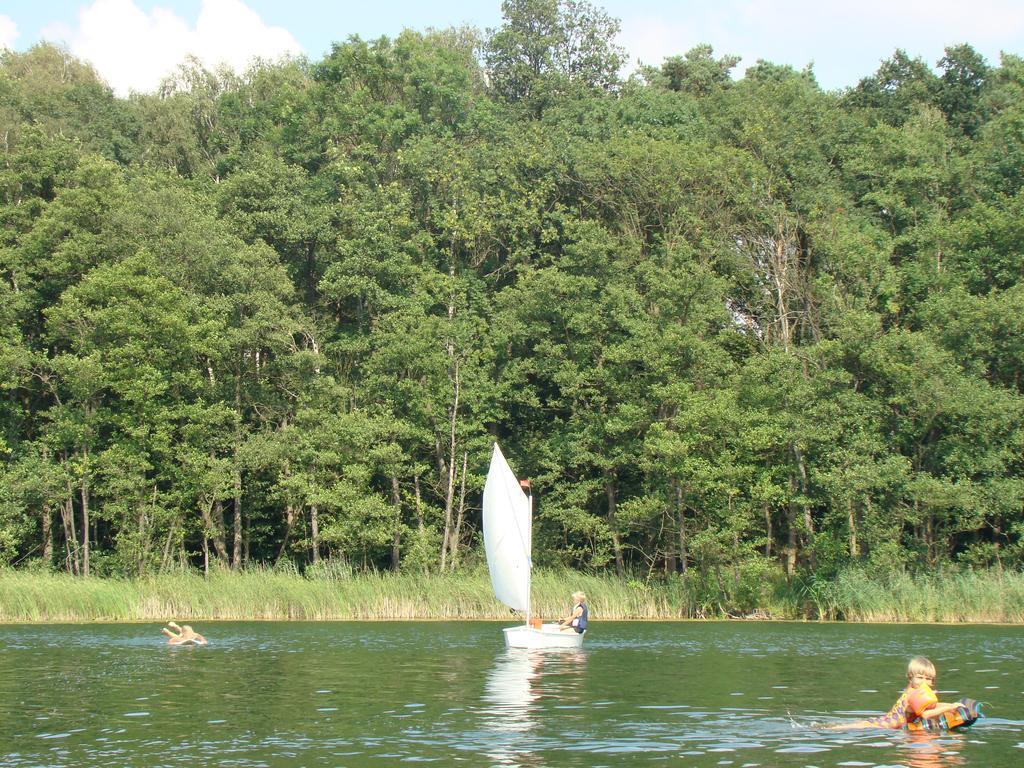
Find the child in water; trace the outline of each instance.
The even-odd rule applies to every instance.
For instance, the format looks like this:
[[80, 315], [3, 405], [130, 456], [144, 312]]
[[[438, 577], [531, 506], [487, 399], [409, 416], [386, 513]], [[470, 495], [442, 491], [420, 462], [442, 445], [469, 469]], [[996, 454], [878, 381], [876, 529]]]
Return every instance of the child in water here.
[[936, 668], [926, 657], [916, 656], [908, 663], [907, 674], [908, 683], [902, 694], [886, 715], [879, 717], [833, 726], [841, 729], [877, 727], [891, 729], [907, 728], [913, 730], [918, 730], [928, 726], [928, 722], [945, 714], [964, 707], [963, 702], [947, 703], [939, 702], [937, 695], [932, 687], [936, 678]]
[[166, 627], [160, 631], [167, 636], [169, 645], [182, 645], [186, 644], [203, 645], [207, 645], [207, 640], [200, 634], [196, 632], [188, 625], [180, 626], [173, 621], [169, 621]]

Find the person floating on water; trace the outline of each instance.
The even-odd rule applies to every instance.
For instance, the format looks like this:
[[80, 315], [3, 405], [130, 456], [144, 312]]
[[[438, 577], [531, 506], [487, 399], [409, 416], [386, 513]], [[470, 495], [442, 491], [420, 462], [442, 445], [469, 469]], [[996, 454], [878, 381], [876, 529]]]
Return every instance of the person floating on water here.
[[586, 595], [581, 590], [572, 594], [573, 606], [570, 615], [559, 621], [560, 632], [573, 631], [581, 634], [586, 630], [588, 622], [588, 608], [586, 604]]
[[207, 640], [200, 634], [196, 632], [188, 625], [180, 626], [173, 621], [168, 621], [166, 626], [160, 631], [168, 637], [168, 645], [182, 645], [186, 644], [203, 645], [207, 645]]
[[907, 670], [907, 685], [902, 694], [885, 716], [831, 726], [838, 729], [873, 728], [920, 730], [938, 728], [952, 728], [971, 725], [980, 715], [980, 705], [972, 699], [963, 699], [958, 702], [940, 702], [932, 687], [936, 679], [936, 668], [926, 657], [916, 656], [910, 660]]

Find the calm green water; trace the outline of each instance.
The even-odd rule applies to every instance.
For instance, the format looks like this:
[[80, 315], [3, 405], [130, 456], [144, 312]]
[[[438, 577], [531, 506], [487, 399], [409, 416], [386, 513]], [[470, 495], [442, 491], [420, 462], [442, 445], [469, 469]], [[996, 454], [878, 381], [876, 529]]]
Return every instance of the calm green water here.
[[[663, 765], [704, 766], [1018, 766], [1024, 764], [1024, 629], [1015, 627], [927, 627], [745, 623], [594, 623], [584, 651], [504, 651], [499, 623], [209, 623], [196, 626], [212, 641], [206, 648], [167, 648], [157, 625], [0, 626], [0, 766], [384, 766], [420, 762], [474, 766], [574, 766]], [[938, 686], [944, 700], [969, 695], [987, 702], [990, 716], [967, 732], [917, 738], [904, 732], [827, 731], [820, 725], [886, 710], [899, 693], [906, 658], [915, 651], [930, 656], [939, 668]]]

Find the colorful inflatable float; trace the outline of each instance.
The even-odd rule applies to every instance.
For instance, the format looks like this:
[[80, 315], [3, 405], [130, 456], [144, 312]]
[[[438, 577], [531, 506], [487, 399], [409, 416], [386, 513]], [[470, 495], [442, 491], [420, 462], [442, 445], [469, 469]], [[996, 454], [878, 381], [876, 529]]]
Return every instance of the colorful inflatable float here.
[[930, 719], [919, 719], [908, 722], [905, 728], [911, 731], [950, 731], [956, 729], [970, 727], [982, 716], [982, 704], [973, 699], [963, 698], [957, 703], [961, 706], [938, 717]]

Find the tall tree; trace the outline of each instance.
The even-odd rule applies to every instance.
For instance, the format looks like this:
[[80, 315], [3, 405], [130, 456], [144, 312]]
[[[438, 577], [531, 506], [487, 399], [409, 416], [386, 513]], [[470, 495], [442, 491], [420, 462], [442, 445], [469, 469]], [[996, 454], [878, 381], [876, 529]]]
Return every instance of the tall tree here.
[[504, 24], [489, 34], [484, 53], [491, 88], [500, 96], [510, 102], [523, 104], [537, 117], [552, 101], [571, 93], [593, 89], [610, 90], [619, 82], [618, 73], [625, 60], [623, 49], [613, 42], [620, 29], [620, 23], [585, 0], [504, 0], [502, 7]]

